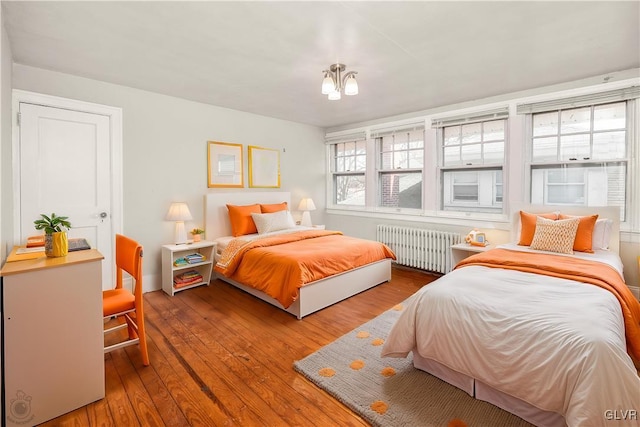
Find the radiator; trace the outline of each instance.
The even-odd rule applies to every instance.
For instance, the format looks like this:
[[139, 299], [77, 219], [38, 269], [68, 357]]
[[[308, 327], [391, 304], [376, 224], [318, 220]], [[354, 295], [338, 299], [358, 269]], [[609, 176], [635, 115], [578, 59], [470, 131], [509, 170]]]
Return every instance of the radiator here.
[[395, 252], [397, 264], [445, 274], [452, 270], [451, 246], [463, 241], [462, 236], [457, 233], [400, 226], [379, 224], [377, 228], [377, 241], [384, 243]]

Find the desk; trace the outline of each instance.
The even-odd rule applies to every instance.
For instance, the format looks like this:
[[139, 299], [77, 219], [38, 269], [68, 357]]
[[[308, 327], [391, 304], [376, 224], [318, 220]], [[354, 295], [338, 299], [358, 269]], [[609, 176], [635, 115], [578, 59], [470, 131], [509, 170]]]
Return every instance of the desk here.
[[3, 304], [2, 308], [3, 324], [2, 336], [4, 341], [3, 364], [5, 401], [4, 414], [6, 426], [36, 425], [105, 397], [101, 269], [103, 256], [96, 249], [69, 253], [67, 256], [55, 258], [41, 257], [34, 259], [5, 263], [1, 270]]

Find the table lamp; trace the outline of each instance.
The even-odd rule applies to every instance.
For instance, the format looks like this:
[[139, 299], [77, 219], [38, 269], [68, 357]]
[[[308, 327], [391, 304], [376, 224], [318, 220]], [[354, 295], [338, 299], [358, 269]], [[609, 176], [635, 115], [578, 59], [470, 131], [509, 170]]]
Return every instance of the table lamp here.
[[303, 211], [303, 217], [302, 215], [301, 225], [311, 227], [312, 225], [311, 219], [309, 211], [316, 210], [315, 204], [311, 198], [305, 198], [301, 200], [297, 210]]
[[175, 244], [183, 244], [187, 242], [187, 235], [185, 230], [184, 221], [192, 220], [192, 216], [188, 207], [186, 203], [182, 202], [175, 202], [171, 204], [171, 205], [165, 219], [168, 221], [175, 221], [175, 238], [174, 240]]

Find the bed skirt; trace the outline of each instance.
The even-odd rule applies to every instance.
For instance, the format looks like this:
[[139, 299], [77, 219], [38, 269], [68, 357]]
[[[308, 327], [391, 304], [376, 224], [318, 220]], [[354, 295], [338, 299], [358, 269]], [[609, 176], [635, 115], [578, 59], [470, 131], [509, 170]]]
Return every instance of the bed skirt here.
[[545, 411], [538, 408], [524, 401], [499, 391], [465, 374], [460, 373], [451, 369], [440, 363], [430, 359], [423, 358], [418, 354], [413, 352], [413, 361], [414, 367], [431, 374], [452, 385], [464, 391], [477, 399], [488, 402], [521, 418], [528, 422], [537, 426], [556, 427], [567, 427], [563, 416], [555, 412]]

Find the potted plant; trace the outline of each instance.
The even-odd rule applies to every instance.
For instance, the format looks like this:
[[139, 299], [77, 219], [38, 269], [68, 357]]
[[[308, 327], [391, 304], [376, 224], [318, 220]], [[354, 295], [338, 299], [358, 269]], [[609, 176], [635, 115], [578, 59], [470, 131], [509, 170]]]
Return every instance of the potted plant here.
[[44, 230], [45, 234], [45, 254], [50, 257], [58, 257], [67, 255], [68, 251], [68, 240], [66, 230], [72, 227], [66, 216], [58, 216], [53, 212], [50, 217], [42, 213], [40, 219], [34, 221], [34, 223], [36, 230]]
[[202, 229], [198, 228], [194, 228], [191, 232], [193, 239], [194, 242], [198, 242], [201, 241], [201, 235], [205, 233], [206, 232]]

